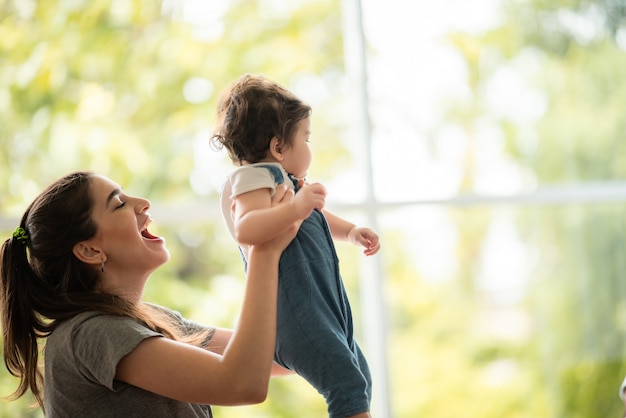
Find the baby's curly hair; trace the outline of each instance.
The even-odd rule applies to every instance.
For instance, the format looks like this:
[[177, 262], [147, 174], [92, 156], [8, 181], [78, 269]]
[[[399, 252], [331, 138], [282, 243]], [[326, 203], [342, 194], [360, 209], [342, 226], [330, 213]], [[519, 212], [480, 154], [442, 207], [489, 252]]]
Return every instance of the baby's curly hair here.
[[235, 164], [248, 163], [256, 163], [263, 160], [267, 155], [272, 138], [276, 137], [284, 142], [286, 147], [291, 147], [295, 126], [298, 122], [310, 116], [311, 112], [311, 107], [300, 100], [292, 93], [280, 85], [260, 75], [256, 76], [247, 74], [243, 76], [233, 83], [222, 95], [218, 103], [217, 112], [217, 125], [210, 141], [212, 148], [219, 150], [226, 148], [231, 159]]

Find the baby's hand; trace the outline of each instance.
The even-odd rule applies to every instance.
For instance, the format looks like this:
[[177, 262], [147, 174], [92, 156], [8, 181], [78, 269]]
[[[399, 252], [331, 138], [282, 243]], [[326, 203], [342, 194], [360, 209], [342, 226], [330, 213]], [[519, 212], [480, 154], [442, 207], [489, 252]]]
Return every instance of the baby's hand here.
[[355, 226], [355, 227], [351, 229], [348, 236], [348, 240], [355, 245], [366, 247], [364, 251], [363, 250], [364, 255], [369, 256], [376, 254], [380, 248], [379, 237], [374, 231], [369, 228]]
[[304, 183], [294, 197], [293, 202], [294, 207], [297, 214], [300, 219], [306, 219], [314, 209], [322, 210], [325, 204], [326, 190], [322, 184], [318, 183], [311, 183], [313, 184]]

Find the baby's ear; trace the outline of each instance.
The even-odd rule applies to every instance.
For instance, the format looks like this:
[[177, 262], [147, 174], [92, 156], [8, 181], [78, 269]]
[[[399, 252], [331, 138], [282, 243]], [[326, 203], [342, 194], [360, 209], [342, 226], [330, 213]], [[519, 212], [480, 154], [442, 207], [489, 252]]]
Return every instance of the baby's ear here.
[[275, 160], [279, 162], [283, 160], [283, 154], [284, 142], [280, 139], [275, 136], [271, 139], [269, 147], [269, 153], [271, 157]]

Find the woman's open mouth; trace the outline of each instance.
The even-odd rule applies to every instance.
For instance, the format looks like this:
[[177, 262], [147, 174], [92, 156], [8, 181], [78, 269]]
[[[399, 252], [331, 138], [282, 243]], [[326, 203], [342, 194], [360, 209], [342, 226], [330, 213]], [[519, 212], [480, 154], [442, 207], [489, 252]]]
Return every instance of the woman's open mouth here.
[[141, 235], [146, 239], [151, 240], [161, 239], [162, 238], [153, 235], [146, 229], [145, 229], [141, 231]]

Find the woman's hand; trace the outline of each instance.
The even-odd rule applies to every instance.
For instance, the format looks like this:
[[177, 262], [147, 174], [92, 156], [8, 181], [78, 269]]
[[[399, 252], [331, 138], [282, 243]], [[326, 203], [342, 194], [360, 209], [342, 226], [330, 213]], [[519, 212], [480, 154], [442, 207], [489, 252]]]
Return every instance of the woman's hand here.
[[[281, 252], [286, 248], [296, 235], [302, 221], [301, 220], [291, 225], [291, 226], [284, 232], [273, 239], [260, 245], [253, 245], [252, 248], [256, 247]], [[276, 189], [271, 201], [272, 207], [280, 205], [293, 203], [294, 195], [294, 191], [286, 186], [284, 185], [279, 185]]]

